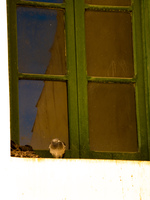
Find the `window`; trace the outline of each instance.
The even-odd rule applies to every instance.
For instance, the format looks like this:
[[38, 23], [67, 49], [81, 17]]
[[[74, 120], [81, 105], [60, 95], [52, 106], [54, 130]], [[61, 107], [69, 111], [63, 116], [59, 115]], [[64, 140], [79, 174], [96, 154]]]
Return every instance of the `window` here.
[[148, 160], [148, 146], [145, 93], [145, 88], [142, 35], [141, 10], [141, 4], [140, 0], [133, 1], [127, 0], [80, 0], [36, 0], [29, 1], [27, 0], [8, 0], [8, 21], [9, 55], [10, 87], [11, 119], [11, 136], [12, 140], [21, 145], [30, 144], [37, 153], [43, 157], [51, 157], [48, 148], [50, 141], [54, 138], [59, 138], [66, 143], [67, 149], [65, 156], [67, 158], [87, 158]]

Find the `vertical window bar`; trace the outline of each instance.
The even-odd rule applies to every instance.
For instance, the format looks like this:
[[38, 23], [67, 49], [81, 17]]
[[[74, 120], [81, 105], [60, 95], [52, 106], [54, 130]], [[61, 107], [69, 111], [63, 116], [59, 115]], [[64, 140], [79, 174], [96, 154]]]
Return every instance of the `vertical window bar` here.
[[68, 79], [68, 102], [69, 122], [69, 137], [70, 143], [71, 157], [78, 158], [79, 158], [79, 144], [78, 125], [78, 116], [77, 97], [77, 89], [76, 70], [75, 50], [75, 41], [74, 16], [73, 1], [67, 0], [65, 0], [66, 4], [66, 25], [65, 23], [66, 29], [66, 47], [67, 59]]
[[145, 89], [144, 77], [143, 60], [143, 56], [142, 52], [143, 48], [142, 42], [141, 25], [142, 24], [141, 19], [141, 1], [139, 0], [132, 0], [133, 11], [132, 14], [133, 40], [134, 60], [134, 64], [135, 76], [137, 76], [137, 81], [135, 85], [136, 101], [137, 122], [138, 138], [139, 151], [141, 154], [141, 159], [146, 159], [148, 158], [148, 154], [147, 147], [148, 149], [147, 136], [146, 120], [145, 95]]
[[86, 65], [85, 46], [84, 24], [84, 14], [85, 10], [84, 5], [84, 0], [78, 1], [79, 0], [75, 0], [75, 16], [76, 36], [76, 49], [77, 69], [78, 89], [78, 99], [79, 119], [79, 125], [80, 145], [80, 157], [84, 158], [88, 158], [89, 156], [89, 143], [88, 124], [88, 116], [87, 93], [87, 82]]
[[14, 1], [7, 0], [7, 9], [8, 17], [7, 15], [8, 25], [8, 43], [9, 65], [9, 73], [10, 91], [10, 122], [11, 138], [13, 141], [19, 144], [19, 122], [18, 115], [19, 117], [18, 94], [18, 72], [17, 49], [17, 31], [16, 12], [16, 2]]

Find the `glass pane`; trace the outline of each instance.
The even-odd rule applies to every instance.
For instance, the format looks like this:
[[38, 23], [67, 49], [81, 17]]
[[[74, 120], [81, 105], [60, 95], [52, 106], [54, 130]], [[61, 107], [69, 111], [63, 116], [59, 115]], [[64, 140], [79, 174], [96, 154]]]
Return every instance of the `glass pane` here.
[[17, 10], [17, 24], [18, 46], [18, 64], [19, 72], [24, 73], [44, 74], [61, 75], [66, 74], [65, 44], [64, 23], [64, 12], [62, 11], [38, 8], [18, 7]]
[[28, 1], [41, 2], [54, 3], [62, 3], [66, 1], [64, 0], [25, 0], [23, 1]]
[[121, 6], [127, 6], [131, 5], [131, 0], [85, 0], [85, 3], [89, 4], [102, 5], [106, 5]]
[[19, 80], [19, 115], [20, 137], [20, 144], [23, 145], [27, 144], [31, 145], [34, 149], [47, 150], [51, 140], [55, 138], [59, 138], [61, 140], [66, 143], [68, 149], [68, 122], [67, 99], [67, 87], [65, 82], [40, 81], [28, 80]]
[[134, 85], [128, 84], [111, 84], [93, 83], [89, 83], [88, 87], [89, 105], [89, 126], [90, 142], [90, 146], [91, 150], [96, 151], [107, 151], [134, 152], [138, 151], [137, 139], [136, 124], [136, 117], [135, 98], [135, 94]]
[[111, 77], [133, 77], [134, 73], [133, 60], [132, 35], [131, 17], [129, 13], [123, 13], [101, 12], [87, 11], [85, 14], [85, 19], [86, 41], [86, 47], [87, 67], [88, 75], [92, 76]]

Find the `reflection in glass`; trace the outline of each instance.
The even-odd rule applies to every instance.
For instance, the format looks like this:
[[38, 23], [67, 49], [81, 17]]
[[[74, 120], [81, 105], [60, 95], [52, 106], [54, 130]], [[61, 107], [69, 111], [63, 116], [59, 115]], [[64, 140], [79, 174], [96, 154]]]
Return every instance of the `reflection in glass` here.
[[111, 84], [93, 83], [89, 83], [88, 88], [89, 113], [89, 125], [90, 145], [90, 149], [96, 151], [109, 151], [132, 152], [136, 152], [138, 149], [137, 143], [136, 122], [135, 94], [134, 85], [130, 84]]
[[111, 77], [133, 77], [134, 74], [133, 61], [132, 34], [131, 17], [129, 13], [122, 13], [102, 12], [86, 11], [85, 16], [86, 43], [86, 47], [87, 67], [88, 75], [92, 76]]
[[17, 7], [17, 25], [18, 47], [18, 66], [19, 72], [24, 73], [44, 74], [61, 75], [66, 74], [65, 44], [64, 27], [64, 12], [59, 10], [49, 9], [38, 8], [24, 7]]
[[131, 0], [85, 0], [85, 3], [90, 4], [101, 5], [105, 5], [120, 6], [127, 6], [131, 5]]
[[58, 138], [65, 142], [68, 149], [68, 122], [67, 99], [67, 87], [65, 82], [52, 81], [48, 81], [42, 82], [44, 81], [24, 80], [19, 80], [19, 116], [20, 138], [20, 145], [30, 144], [34, 149], [47, 150], [50, 142], [53, 138]]
[[54, 3], [62, 3], [66, 1], [64, 0], [25, 0], [23, 1], [28, 1], [41, 2]]

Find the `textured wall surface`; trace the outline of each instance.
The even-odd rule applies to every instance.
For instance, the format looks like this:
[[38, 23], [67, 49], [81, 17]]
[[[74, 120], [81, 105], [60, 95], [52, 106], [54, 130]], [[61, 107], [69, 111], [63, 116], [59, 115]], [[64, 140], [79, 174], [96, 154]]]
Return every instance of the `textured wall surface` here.
[[80, 160], [46, 159], [10, 158], [8, 167], [4, 171], [6, 179], [6, 185], [4, 184], [7, 190], [6, 196], [10, 194], [11, 199], [24, 200], [30, 199], [33, 200], [50, 200], [48, 199], [57, 200], [61, 200], [65, 199], [70, 200], [80, 200], [86, 199], [93, 200], [97, 200], [101, 199], [106, 200], [114, 199], [119, 200], [150, 200], [150, 162], [117, 161], [109, 160]]

